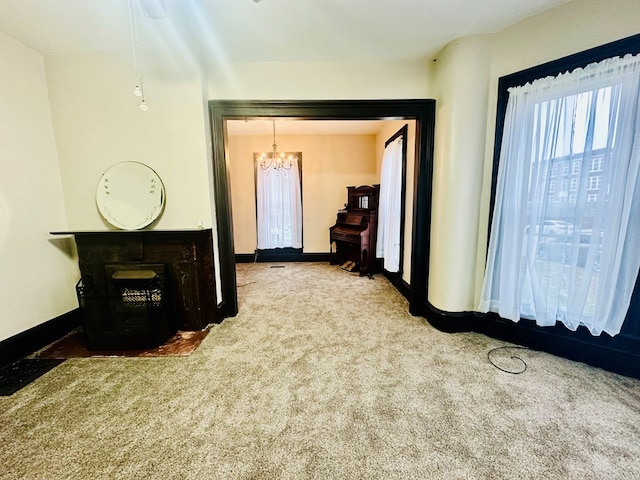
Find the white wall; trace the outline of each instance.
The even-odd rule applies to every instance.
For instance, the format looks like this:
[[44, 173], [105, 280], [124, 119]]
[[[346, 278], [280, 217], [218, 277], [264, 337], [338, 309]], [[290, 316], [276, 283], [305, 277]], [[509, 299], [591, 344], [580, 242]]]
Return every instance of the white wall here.
[[[433, 219], [429, 302], [446, 311], [463, 311], [476, 309], [482, 283], [486, 249], [498, 78], [511, 73], [635, 34], [640, 33], [640, 3], [635, 0], [576, 0], [526, 20], [495, 34], [458, 39], [446, 48], [436, 62], [434, 95], [437, 102]], [[479, 142], [479, 136], [484, 136], [484, 141]]]
[[[101, 229], [106, 228], [95, 206], [95, 185], [104, 169], [122, 160], [137, 160], [148, 164], [162, 176], [167, 192], [167, 209], [154, 228], [194, 228], [201, 220], [205, 226], [213, 226], [204, 101], [208, 99], [356, 99], [437, 98], [437, 126], [430, 290], [429, 301], [438, 308], [451, 311], [474, 310], [483, 274], [488, 216], [496, 88], [499, 76], [640, 32], [640, 3], [635, 0], [575, 0], [496, 34], [459, 39], [444, 50], [438, 62], [373, 63], [369, 62], [329, 63], [212, 63], [201, 77], [191, 67], [179, 73], [151, 69], [144, 77], [149, 111], [141, 113], [131, 92], [136, 80], [130, 58], [110, 55], [46, 57], [46, 80], [42, 57], [3, 35], [0, 99], [3, 103], [0, 162], [10, 174], [0, 178], [0, 258], [2, 269], [0, 297], [4, 323], [0, 324], [1, 339], [74, 308], [75, 262], [48, 240], [47, 231], [54, 229]], [[32, 301], [34, 288], [41, 293], [39, 302]], [[51, 126], [53, 117], [59, 167]], [[33, 202], [34, 192], [47, 202]], [[47, 109], [47, 85], [52, 110]], [[57, 276], [66, 271], [64, 282]]]
[[167, 199], [165, 211], [153, 229], [194, 228], [202, 221], [205, 227], [216, 226], [212, 217], [210, 159], [206, 149], [210, 134], [206, 122], [205, 101], [215, 99], [286, 99], [425, 98], [428, 90], [428, 63], [422, 62], [377, 64], [373, 63], [237, 63], [211, 64], [205, 73], [192, 68], [182, 70], [147, 58], [144, 74], [145, 90], [149, 111], [141, 112], [132, 91], [137, 79], [129, 56], [104, 55], [47, 56], [46, 65], [67, 215], [70, 229], [85, 230], [112, 228], [101, 219], [95, 204], [95, 188], [100, 175], [110, 166], [120, 161], [133, 160], [142, 162], [155, 169], [165, 184]]
[[259, 62], [210, 65], [208, 73], [210, 99], [264, 99], [269, 100], [282, 99], [286, 100], [301, 99], [378, 99], [429, 98], [429, 61], [412, 61], [410, 62], [387, 62], [301, 63]]
[[436, 131], [434, 161], [434, 172], [429, 287], [429, 301], [441, 310], [450, 311], [471, 310], [475, 286], [473, 273], [477, 252], [477, 238], [479, 215], [479, 198], [482, 187], [483, 158], [486, 137], [484, 126], [486, 120], [490, 56], [490, 44], [487, 36], [471, 36], [453, 41], [437, 58], [436, 107]]
[[130, 58], [112, 55], [49, 56], [46, 65], [69, 227], [76, 230], [103, 230], [111, 227], [101, 217], [95, 203], [96, 185], [102, 173], [111, 166], [121, 161], [137, 161], [146, 164], [155, 170], [163, 181], [166, 193], [166, 208], [153, 228], [160, 229], [197, 228], [200, 221], [207, 227], [213, 225], [209, 192], [209, 176], [203, 108], [200, 79], [197, 75], [173, 77], [149, 74], [144, 77], [145, 97], [150, 110], [143, 112], [138, 107], [139, 100], [132, 93], [137, 80], [132, 68]]
[[48, 235], [50, 230], [66, 227], [66, 217], [48, 96], [43, 56], [0, 32], [0, 167], [2, 171], [0, 180], [0, 341], [76, 308], [77, 304], [74, 287], [79, 277], [71, 241], [67, 238], [55, 238]]

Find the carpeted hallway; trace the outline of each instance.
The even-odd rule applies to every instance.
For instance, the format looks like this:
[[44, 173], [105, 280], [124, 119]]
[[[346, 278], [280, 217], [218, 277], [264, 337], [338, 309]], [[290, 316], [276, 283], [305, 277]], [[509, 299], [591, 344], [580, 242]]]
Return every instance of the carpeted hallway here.
[[[522, 375], [501, 372], [487, 361], [487, 351], [503, 343], [475, 334], [444, 334], [432, 328], [421, 318], [409, 316], [405, 299], [379, 274], [372, 280], [344, 272], [336, 265], [287, 263], [280, 269], [267, 264], [238, 264], [239, 315], [215, 326], [197, 350], [188, 357], [69, 359], [10, 397], [0, 397], [0, 478], [15, 479], [479, 479], [640, 479], [640, 381], [539, 352], [518, 350], [529, 366]], [[503, 353], [503, 366], [510, 367], [508, 355]]]

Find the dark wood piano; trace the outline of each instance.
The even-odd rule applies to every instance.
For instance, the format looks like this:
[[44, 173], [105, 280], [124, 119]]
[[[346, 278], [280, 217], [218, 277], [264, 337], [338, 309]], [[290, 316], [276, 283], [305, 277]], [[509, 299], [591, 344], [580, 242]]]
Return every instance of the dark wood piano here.
[[348, 201], [344, 209], [338, 212], [336, 224], [330, 227], [330, 264], [340, 264], [346, 271], [359, 271], [360, 275], [367, 275], [371, 276], [375, 269], [375, 255], [377, 228], [377, 218], [380, 186], [376, 184], [371, 186], [348, 186]]

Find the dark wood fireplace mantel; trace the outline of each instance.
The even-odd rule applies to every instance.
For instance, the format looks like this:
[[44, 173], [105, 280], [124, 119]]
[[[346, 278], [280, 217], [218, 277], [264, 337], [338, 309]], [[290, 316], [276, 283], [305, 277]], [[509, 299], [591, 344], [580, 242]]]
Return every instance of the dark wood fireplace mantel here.
[[178, 327], [183, 330], [201, 330], [211, 323], [221, 322], [216, 306], [212, 235], [212, 229], [192, 230], [137, 230], [133, 231], [119, 230], [97, 231], [53, 231], [51, 235], [73, 235], [77, 246], [81, 276], [92, 276], [96, 290], [107, 292], [111, 279], [107, 278], [105, 265], [122, 264], [163, 264], [167, 267], [174, 314], [177, 316]]

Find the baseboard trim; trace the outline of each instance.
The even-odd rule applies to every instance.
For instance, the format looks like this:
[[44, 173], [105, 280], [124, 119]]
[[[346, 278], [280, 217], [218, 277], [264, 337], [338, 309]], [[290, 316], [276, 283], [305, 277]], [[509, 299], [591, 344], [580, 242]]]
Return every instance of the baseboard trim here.
[[381, 271], [385, 277], [400, 293], [404, 297], [408, 300], [410, 300], [410, 296], [411, 290], [409, 284], [397, 274], [387, 272], [387, 271], [382, 268], [375, 271]]
[[396, 287], [401, 294], [408, 300], [410, 300], [410, 296], [411, 292], [410, 286], [405, 280], [401, 279], [399, 283]]
[[446, 333], [473, 332], [482, 333], [489, 337], [509, 342], [584, 363], [627, 376], [640, 378], [640, 352], [637, 348], [638, 339], [622, 334], [612, 338], [606, 335], [593, 337], [584, 326], [573, 332], [561, 324], [551, 327], [539, 327], [532, 321], [524, 319], [517, 323], [502, 318], [492, 313], [487, 314], [475, 312], [445, 312], [426, 302], [426, 319], [435, 328]]
[[46, 346], [62, 337], [74, 329], [81, 325], [81, 316], [79, 308], [71, 311], [22, 332], [6, 339], [0, 342], [0, 366], [8, 365]]
[[427, 301], [424, 307], [425, 317], [430, 324], [435, 328], [440, 331], [448, 333], [457, 333], [474, 331], [473, 324], [474, 313], [462, 311], [460, 312], [450, 312], [439, 309]]
[[330, 259], [330, 253], [314, 253], [276, 252], [260, 252], [257, 256], [254, 254], [235, 254], [235, 263], [251, 263], [256, 262], [260, 263], [269, 262], [324, 262], [329, 263]]
[[[493, 338], [542, 351], [634, 378], [640, 378], [640, 350], [638, 346], [640, 339], [630, 335], [620, 334], [615, 337], [603, 336], [593, 337], [586, 328], [581, 327], [576, 331], [571, 331], [561, 324], [551, 327], [540, 327], [530, 320], [522, 320], [517, 323], [501, 318], [494, 314], [486, 314], [472, 311], [450, 312], [439, 309], [426, 300], [415, 306], [411, 314], [425, 317], [429, 324], [440, 331], [448, 333], [475, 332]], [[257, 260], [261, 261], [329, 261], [329, 254], [301, 254], [304, 259], [288, 260], [280, 257], [276, 260]], [[411, 296], [411, 287], [403, 280], [392, 282], [401, 294], [408, 300]], [[241, 263], [242, 259], [250, 257], [250, 262], [254, 262], [254, 254], [236, 255], [236, 262]]]
[[253, 263], [255, 259], [255, 254], [235, 254], [235, 263]]

